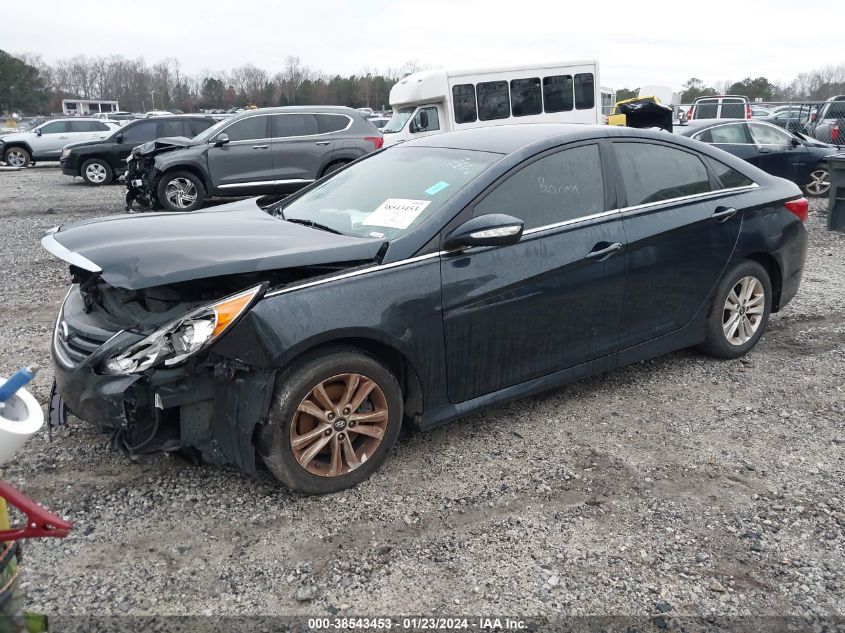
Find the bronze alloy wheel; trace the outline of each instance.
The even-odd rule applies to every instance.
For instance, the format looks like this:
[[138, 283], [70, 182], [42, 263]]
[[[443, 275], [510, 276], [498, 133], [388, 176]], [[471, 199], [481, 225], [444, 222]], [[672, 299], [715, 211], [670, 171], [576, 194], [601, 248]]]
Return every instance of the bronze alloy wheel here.
[[299, 465], [313, 475], [324, 477], [336, 477], [350, 473], [364, 463], [374, 454], [384, 438], [389, 418], [387, 400], [383, 391], [373, 380], [359, 373], [348, 373], [334, 376], [318, 383], [298, 405], [290, 429], [290, 446]]

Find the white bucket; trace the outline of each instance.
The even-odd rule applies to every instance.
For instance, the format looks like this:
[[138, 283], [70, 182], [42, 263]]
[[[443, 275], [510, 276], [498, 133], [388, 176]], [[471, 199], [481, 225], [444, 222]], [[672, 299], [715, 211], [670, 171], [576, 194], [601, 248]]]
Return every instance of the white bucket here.
[[[26, 441], [40, 430], [44, 422], [44, 415], [41, 407], [35, 398], [27, 390], [21, 389], [0, 407], [0, 466], [5, 464]], [[5, 379], [0, 378], [0, 387], [5, 383]]]

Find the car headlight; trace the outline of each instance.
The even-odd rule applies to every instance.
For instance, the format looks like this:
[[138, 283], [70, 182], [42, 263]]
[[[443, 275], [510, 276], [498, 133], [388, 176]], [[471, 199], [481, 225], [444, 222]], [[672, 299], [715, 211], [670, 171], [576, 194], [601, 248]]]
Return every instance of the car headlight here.
[[63, 148], [60, 157], [60, 159], [65, 159], [70, 154], [70, 150], [65, 148]]
[[176, 320], [169, 323], [121, 353], [109, 359], [103, 366], [104, 374], [119, 375], [137, 373], [161, 364], [168, 367], [178, 365], [219, 338], [247, 310], [264, 286], [260, 285], [199, 308]]

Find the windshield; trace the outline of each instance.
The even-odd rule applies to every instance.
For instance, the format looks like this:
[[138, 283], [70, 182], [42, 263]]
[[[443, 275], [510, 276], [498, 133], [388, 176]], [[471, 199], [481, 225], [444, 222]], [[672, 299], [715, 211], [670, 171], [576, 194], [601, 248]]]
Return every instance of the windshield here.
[[387, 134], [392, 133], [396, 133], [402, 130], [404, 126], [415, 110], [415, 107], [407, 107], [396, 110], [387, 124], [382, 129], [382, 133]]
[[332, 231], [351, 236], [393, 240], [409, 232], [433, 214], [467, 184], [493, 163], [501, 158], [500, 154], [453, 149], [421, 147], [397, 147], [374, 155], [344, 170], [286, 205], [283, 203], [273, 211], [282, 214], [285, 220], [311, 223]]
[[206, 141], [210, 138], [231, 121], [229, 117], [218, 122], [195, 136], [192, 140], [201, 142]]

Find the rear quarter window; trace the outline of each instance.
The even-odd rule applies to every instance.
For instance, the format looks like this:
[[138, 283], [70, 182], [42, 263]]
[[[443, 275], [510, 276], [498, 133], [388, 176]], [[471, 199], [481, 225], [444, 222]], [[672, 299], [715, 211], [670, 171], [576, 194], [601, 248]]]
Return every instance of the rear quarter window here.
[[705, 159], [718, 178], [721, 184], [725, 188], [730, 188], [748, 186], [754, 184], [752, 180], [736, 170], [722, 163], [715, 159], [706, 156]]
[[344, 115], [328, 114], [317, 114], [316, 116], [319, 134], [336, 132], [344, 130], [350, 125], [350, 118]]

